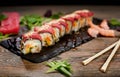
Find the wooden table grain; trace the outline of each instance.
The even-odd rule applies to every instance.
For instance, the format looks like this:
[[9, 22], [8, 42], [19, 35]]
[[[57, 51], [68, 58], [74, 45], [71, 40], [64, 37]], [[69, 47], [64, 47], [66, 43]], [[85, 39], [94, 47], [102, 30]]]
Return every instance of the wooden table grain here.
[[[120, 75], [120, 66], [119, 68], [120, 62], [120, 58], [119, 60], [120, 52], [120, 48], [114, 57], [108, 68], [107, 72], [105, 73], [100, 72], [99, 70], [102, 65], [110, 54], [111, 50], [100, 57], [96, 59], [86, 66], [83, 66], [80, 62], [88, 58], [93, 55], [102, 50], [113, 43], [119, 39], [117, 38], [104, 37], [94, 38], [93, 40], [79, 46], [74, 49], [72, 49], [55, 57], [49, 60], [55, 60], [59, 59], [64, 60], [64, 59], [68, 60], [71, 64], [73, 69], [73, 76], [71, 77], [119, 77]], [[13, 77], [17, 76], [22, 77], [65, 77], [59, 73], [52, 73], [48, 74], [44, 73], [48, 70], [48, 67], [44, 65], [46, 61], [41, 63], [32, 63], [23, 59], [20, 57], [12, 53], [6, 49], [2, 47], [0, 47], [0, 76], [6, 77], [8, 76]], [[7, 11], [16, 11], [20, 12], [21, 15], [32, 14], [38, 14], [43, 15], [46, 11], [46, 10], [50, 9], [54, 12], [61, 12], [66, 13], [64, 14], [70, 13], [76, 10], [83, 9], [88, 9], [94, 12], [96, 17], [104, 19], [116, 18], [119, 19], [120, 17], [120, 6], [82, 6], [65, 6], [61, 5], [63, 6], [23, 6], [11, 7], [13, 6], [7, 7], [0, 7], [0, 12]]]

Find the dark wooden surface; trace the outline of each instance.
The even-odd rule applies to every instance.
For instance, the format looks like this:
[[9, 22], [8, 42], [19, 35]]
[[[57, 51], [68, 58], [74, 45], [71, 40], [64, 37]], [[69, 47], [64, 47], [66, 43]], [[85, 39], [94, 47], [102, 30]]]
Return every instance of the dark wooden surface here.
[[[119, 77], [120, 75], [120, 66], [119, 68], [120, 62], [120, 58], [119, 60], [120, 53], [120, 49], [119, 47], [118, 51], [110, 64], [106, 73], [103, 73], [99, 71], [100, 68], [107, 58], [110, 53], [111, 50], [105, 54], [93, 61], [89, 64], [87, 66], [83, 66], [80, 62], [88, 58], [93, 55], [102, 50], [111, 44], [118, 40], [118, 38], [101, 37], [99, 38], [93, 39], [93, 40], [86, 43], [68, 51], [59, 55], [52, 59], [49, 60], [52, 61], [50, 60], [62, 59], [60, 60], [66, 59], [72, 64], [73, 72], [73, 77]], [[22, 59], [18, 56], [5, 49], [2, 47], [0, 47], [0, 76], [8, 76], [12, 77], [10, 76], [31, 77], [64, 77], [64, 76], [58, 73], [52, 73], [48, 74], [44, 73], [49, 69], [47, 68], [49, 67], [45, 66], [45, 62], [35, 64], [28, 61]], [[42, 14], [48, 9], [52, 9], [54, 13], [60, 11], [66, 13], [70, 13], [76, 10], [81, 9], [89, 9], [95, 12], [95, 17], [102, 18], [110, 19], [111, 18], [120, 18], [120, 7], [112, 6], [39, 6], [27, 7], [23, 6], [25, 7], [0, 7], [0, 12], [5, 11], [17, 11], [21, 13], [21, 15], [30, 14]]]

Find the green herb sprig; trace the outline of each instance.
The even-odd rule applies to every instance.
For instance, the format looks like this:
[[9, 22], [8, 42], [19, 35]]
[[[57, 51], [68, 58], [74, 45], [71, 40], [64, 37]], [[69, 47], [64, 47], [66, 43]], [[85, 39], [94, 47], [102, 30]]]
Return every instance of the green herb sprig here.
[[59, 12], [57, 13], [56, 13], [51, 16], [50, 17], [50, 18], [55, 19], [56, 19], [60, 18], [63, 14], [64, 13]]
[[0, 41], [5, 39], [6, 38], [10, 37], [9, 36], [9, 34], [2, 35], [4, 34], [0, 33]]
[[[4, 40], [4, 39], [9, 37], [9, 34], [2, 35], [4, 34], [0, 33], [0, 41]], [[0, 14], [0, 22], [5, 19], [7, 18], [7, 16], [3, 14]]]
[[7, 18], [7, 16], [3, 14], [0, 14], [0, 21], [1, 21]]
[[63, 14], [59, 12], [60, 13], [56, 13], [49, 17], [50, 18], [43, 17], [39, 15], [29, 15], [21, 16], [20, 21], [20, 25], [28, 26], [29, 29], [31, 29], [35, 26], [40, 26], [45, 23], [51, 21], [52, 19], [56, 19], [61, 18], [59, 17]]
[[31, 29], [35, 26], [41, 26], [43, 22], [43, 21], [47, 20], [47, 19], [38, 15], [25, 15], [27, 16], [22, 16], [20, 20], [20, 24], [26, 26], [27, 25], [29, 29]]
[[46, 72], [48, 73], [52, 72], [57, 71], [63, 74], [68, 77], [70, 77], [72, 74], [72, 69], [70, 63], [69, 63], [66, 61], [62, 61], [58, 60], [60, 61], [55, 61], [47, 62], [47, 65], [51, 68]]
[[120, 26], [120, 21], [118, 21], [118, 19], [113, 18], [110, 20], [110, 24], [114, 26]]

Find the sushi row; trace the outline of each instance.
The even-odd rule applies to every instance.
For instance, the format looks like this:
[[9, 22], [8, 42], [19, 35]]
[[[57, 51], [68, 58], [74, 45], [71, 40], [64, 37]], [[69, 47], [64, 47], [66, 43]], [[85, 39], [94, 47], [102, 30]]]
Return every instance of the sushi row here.
[[62, 37], [67, 34], [71, 34], [74, 31], [75, 32], [79, 31], [80, 28], [85, 26], [86, 24], [87, 26], [87, 20], [88, 18], [92, 20], [93, 13], [88, 10], [80, 10], [76, 11], [70, 14], [63, 16], [60, 18], [56, 20], [53, 20], [49, 22], [44, 24], [41, 26], [37, 26], [33, 28], [34, 29], [22, 35], [21, 47], [21, 51], [23, 54], [34, 53], [39, 53], [42, 49], [42, 47], [46, 47], [50, 46], [55, 45], [55, 43], [59, 41], [61, 37]]

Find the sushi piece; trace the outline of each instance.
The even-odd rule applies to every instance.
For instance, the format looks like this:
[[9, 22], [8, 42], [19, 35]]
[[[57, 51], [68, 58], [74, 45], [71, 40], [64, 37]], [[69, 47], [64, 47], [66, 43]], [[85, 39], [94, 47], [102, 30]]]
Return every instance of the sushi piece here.
[[73, 20], [72, 23], [72, 31], [76, 31], [75, 32], [79, 30], [80, 28], [80, 24], [79, 19], [81, 18], [80, 15], [73, 13], [71, 14], [69, 14], [68, 18], [71, 18]]
[[60, 19], [57, 20], [57, 23], [61, 26], [62, 32], [62, 36], [66, 34], [70, 34], [69, 33], [71, 29], [69, 29], [69, 27], [66, 21], [65, 20], [60, 18]]
[[63, 19], [64, 19], [68, 25], [68, 32], [65, 34], [70, 34], [72, 32], [72, 28], [74, 20], [75, 19], [69, 16], [71, 15], [66, 15], [60, 18]]
[[42, 46], [46, 46], [44, 47], [50, 46], [55, 44], [52, 34], [47, 32], [43, 32], [38, 34], [41, 36], [42, 40]]
[[58, 40], [57, 40], [58, 42], [61, 35], [62, 37], [62, 29], [60, 25], [58, 25], [60, 24], [55, 21], [57, 20], [53, 20], [48, 23], [45, 23], [48, 25], [52, 27], [55, 32], [55, 36], [56, 36]]
[[[38, 26], [34, 27], [34, 31], [40, 34], [42, 38], [43, 46], [46, 46], [55, 45], [53, 44], [59, 40], [59, 34], [57, 33], [56, 32], [52, 27], [46, 24], [45, 24], [40, 27]], [[57, 36], [57, 34], [58, 34], [58, 35]]]
[[22, 45], [21, 50], [21, 51], [23, 54], [34, 53], [39, 53], [40, 52], [42, 48], [42, 44], [41, 40], [42, 40], [40, 35], [32, 31], [31, 31], [27, 33], [26, 32], [23, 36], [22, 34], [22, 40], [21, 45], [22, 43], [21, 47]]
[[80, 11], [76, 11], [73, 13], [80, 15], [81, 18], [79, 19], [80, 25], [80, 27], [84, 27], [86, 23], [86, 18], [85, 17], [87, 14], [88, 10], [85, 10], [83, 13], [83, 10], [78, 10]]
[[80, 24], [82, 28], [83, 27], [86, 25], [88, 25], [87, 18], [88, 20], [88, 18], [92, 20], [92, 16], [94, 15], [92, 11], [91, 13], [89, 10], [77, 10], [79, 11], [75, 11], [74, 13], [80, 15], [81, 16], [80, 20]]
[[61, 38], [65, 33], [65, 27], [58, 22], [60, 21], [54, 20], [53, 20], [48, 23], [47, 24], [51, 26], [52, 28], [53, 26], [53, 28], [56, 32], [58, 36], [58, 32], [59, 32], [59, 36], [60, 34], [59, 39], [61, 35]]

